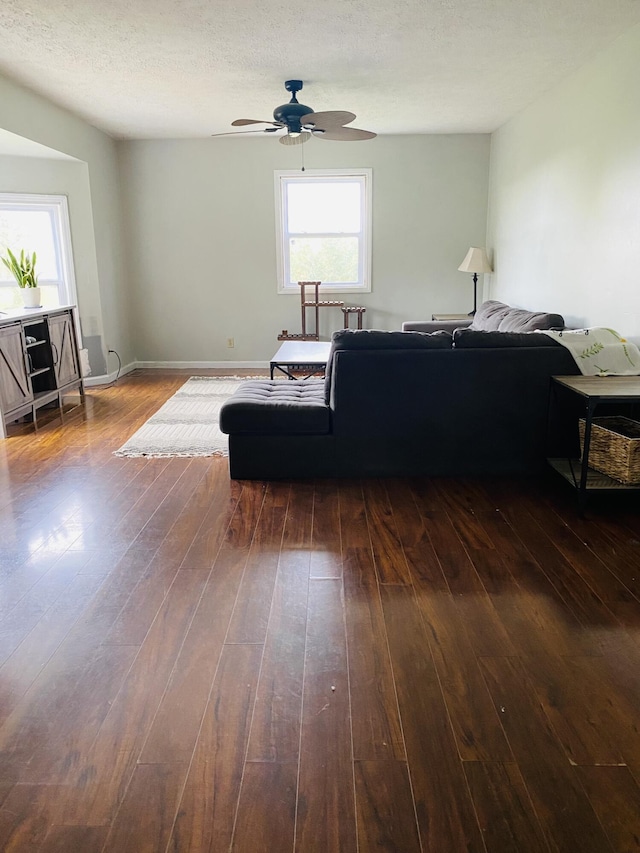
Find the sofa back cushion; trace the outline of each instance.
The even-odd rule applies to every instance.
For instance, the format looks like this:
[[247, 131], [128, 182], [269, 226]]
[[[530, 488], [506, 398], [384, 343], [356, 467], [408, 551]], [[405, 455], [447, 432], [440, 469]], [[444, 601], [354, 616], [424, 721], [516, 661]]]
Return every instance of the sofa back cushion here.
[[325, 401], [329, 404], [334, 355], [337, 350], [399, 350], [452, 349], [452, 335], [445, 331], [437, 331], [432, 333], [372, 330], [351, 330], [347, 329], [334, 332], [332, 336], [332, 344], [326, 368], [325, 391]]
[[533, 312], [523, 309], [515, 308], [495, 300], [490, 300], [483, 303], [477, 311], [469, 328], [476, 331], [527, 332], [538, 330], [557, 329], [563, 329], [565, 325], [561, 314], [542, 312]]
[[494, 331], [498, 331], [500, 323], [507, 313], [512, 310], [510, 306], [495, 300], [490, 300], [482, 303], [478, 309], [469, 328], [473, 330]]
[[545, 334], [538, 334], [534, 332], [519, 332], [481, 331], [461, 328], [455, 330], [453, 336], [453, 346], [457, 349], [468, 349], [512, 347], [558, 347], [562, 345], [553, 338]]
[[561, 329], [565, 328], [564, 319], [561, 315], [555, 313], [537, 312], [530, 312], [523, 309], [512, 309], [501, 321], [499, 327], [499, 332], [520, 332], [524, 333], [538, 330]]

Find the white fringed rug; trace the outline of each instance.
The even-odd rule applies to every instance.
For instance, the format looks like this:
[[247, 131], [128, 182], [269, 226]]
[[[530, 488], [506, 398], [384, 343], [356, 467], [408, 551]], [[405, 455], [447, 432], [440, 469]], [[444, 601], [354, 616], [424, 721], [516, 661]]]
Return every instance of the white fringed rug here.
[[113, 453], [118, 457], [173, 457], [228, 456], [228, 437], [219, 430], [218, 418], [221, 405], [244, 381], [255, 377], [203, 377], [195, 376], [190, 378], [124, 445]]

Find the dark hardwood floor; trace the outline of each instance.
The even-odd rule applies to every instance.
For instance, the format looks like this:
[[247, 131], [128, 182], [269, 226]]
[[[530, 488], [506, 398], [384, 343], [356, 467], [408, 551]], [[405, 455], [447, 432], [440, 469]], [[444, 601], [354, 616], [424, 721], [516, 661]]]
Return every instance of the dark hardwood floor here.
[[111, 454], [187, 378], [181, 373], [138, 371], [106, 389], [89, 389], [87, 407], [68, 413], [63, 429], [53, 413], [39, 430], [18, 424], [0, 447], [0, 850], [41, 853], [177, 851], [312, 853], [395, 851], [402, 853], [597, 853], [640, 850], [640, 505], [635, 497], [599, 500], [579, 519], [572, 491], [553, 473], [543, 480], [392, 480], [293, 482], [231, 482], [225, 459], [121, 459]]

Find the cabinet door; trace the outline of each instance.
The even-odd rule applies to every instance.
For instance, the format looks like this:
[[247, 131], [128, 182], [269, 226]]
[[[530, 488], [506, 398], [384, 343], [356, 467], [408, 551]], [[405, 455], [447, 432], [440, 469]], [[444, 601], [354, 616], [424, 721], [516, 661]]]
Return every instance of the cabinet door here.
[[57, 387], [61, 388], [73, 381], [79, 379], [80, 375], [77, 350], [75, 342], [75, 334], [72, 317], [70, 313], [59, 314], [48, 317], [50, 338], [53, 354], [54, 365]]
[[16, 325], [0, 329], [0, 400], [2, 411], [8, 413], [33, 400], [33, 395], [25, 364], [25, 354], [22, 326]]

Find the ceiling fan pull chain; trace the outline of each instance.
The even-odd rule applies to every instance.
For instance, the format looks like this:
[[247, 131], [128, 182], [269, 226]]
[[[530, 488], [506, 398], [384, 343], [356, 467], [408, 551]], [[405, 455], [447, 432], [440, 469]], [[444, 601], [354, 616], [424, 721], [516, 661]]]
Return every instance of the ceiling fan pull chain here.
[[302, 147], [301, 145], [302, 164], [301, 171], [303, 172], [305, 171], [304, 158], [304, 144]]

